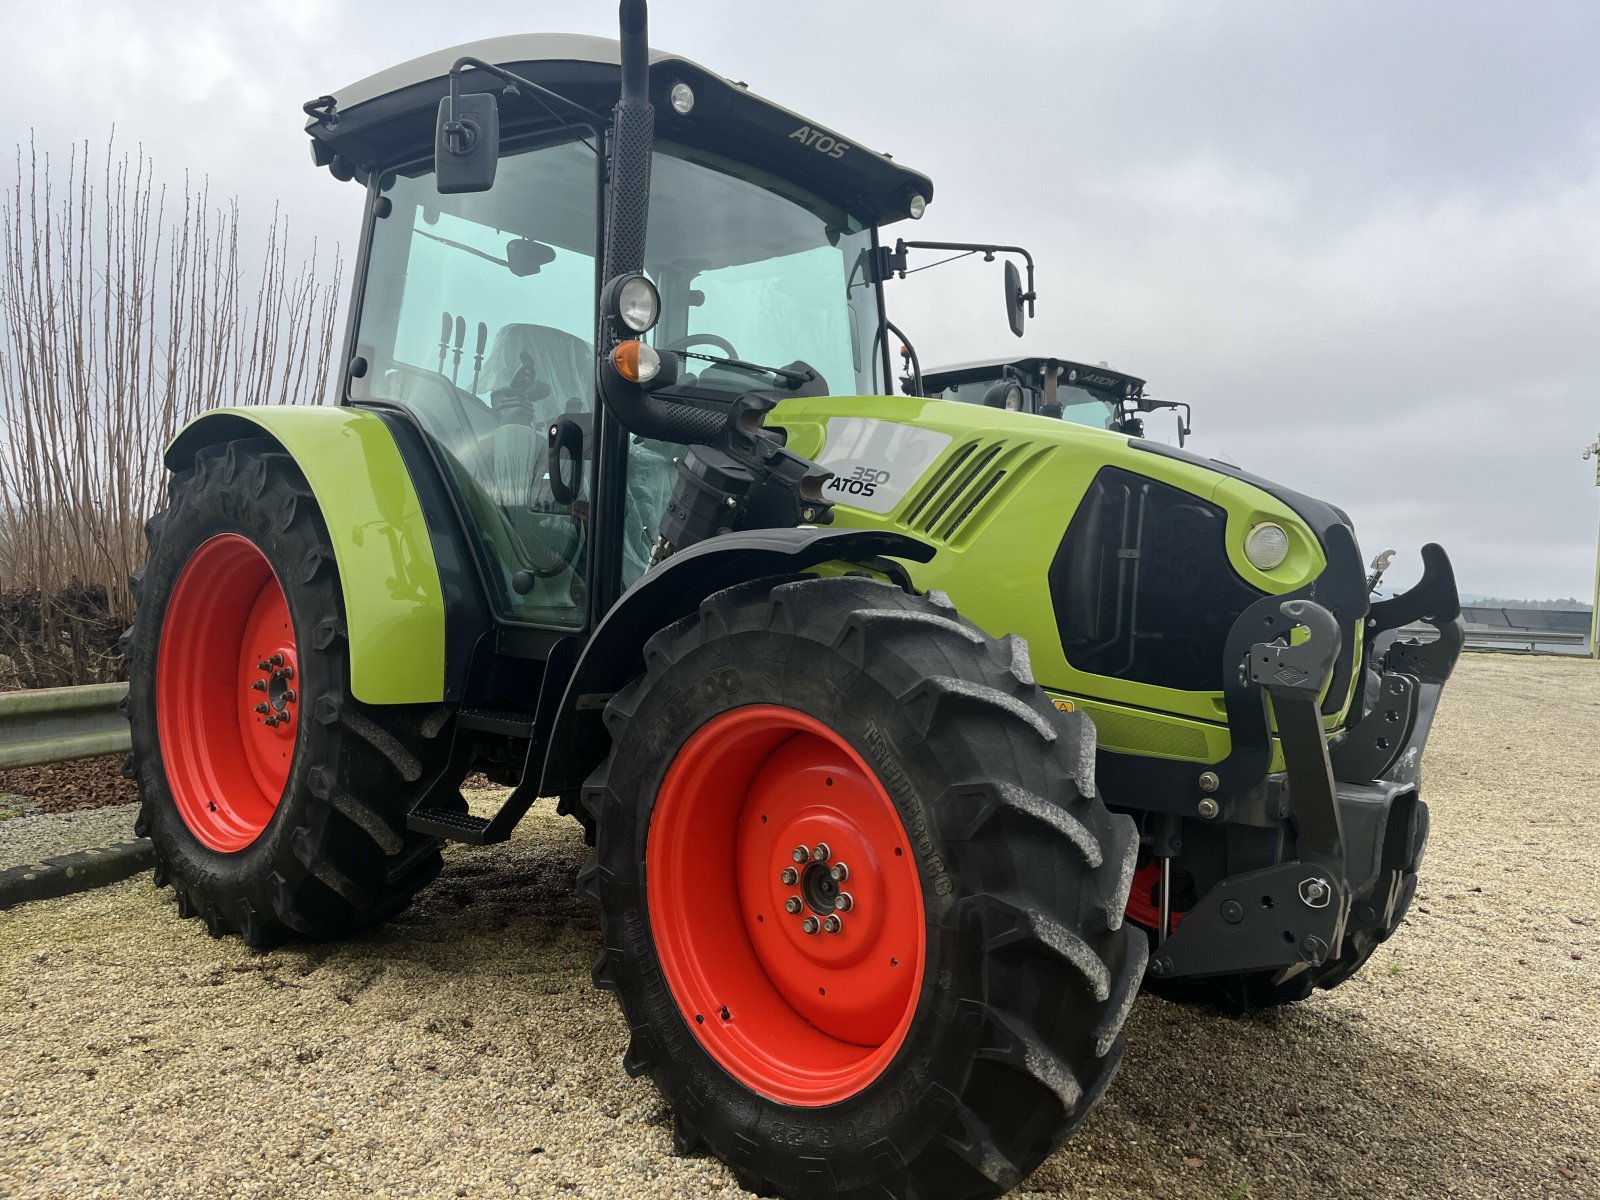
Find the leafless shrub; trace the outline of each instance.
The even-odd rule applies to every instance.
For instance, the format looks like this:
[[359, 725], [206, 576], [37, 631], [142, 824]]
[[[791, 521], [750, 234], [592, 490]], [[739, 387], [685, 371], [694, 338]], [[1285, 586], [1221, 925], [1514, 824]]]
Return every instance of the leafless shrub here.
[[315, 251], [297, 264], [290, 256], [287, 220], [274, 210], [253, 289], [241, 267], [241, 220], [236, 200], [214, 205], [207, 186], [186, 179], [178, 192], [157, 183], [147, 155], [106, 150], [100, 171], [91, 171], [88, 143], [73, 148], [64, 170], [30, 141], [16, 150], [14, 179], [0, 197], [0, 652], [0, 687], [35, 687], [116, 678], [115, 633], [132, 618], [128, 574], [144, 558], [143, 524], [164, 502], [161, 452], [182, 425], [203, 409], [226, 404], [276, 404], [319, 400], [331, 362], [340, 261], [336, 250], [329, 275], [321, 274]]

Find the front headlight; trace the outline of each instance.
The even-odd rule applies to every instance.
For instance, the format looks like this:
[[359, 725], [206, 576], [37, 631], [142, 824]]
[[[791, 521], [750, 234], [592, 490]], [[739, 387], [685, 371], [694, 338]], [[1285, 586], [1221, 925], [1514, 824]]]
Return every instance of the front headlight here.
[[1262, 571], [1270, 571], [1282, 565], [1288, 557], [1290, 546], [1288, 534], [1280, 525], [1270, 522], [1264, 522], [1253, 527], [1246, 536], [1244, 544], [1245, 557], [1253, 566]]

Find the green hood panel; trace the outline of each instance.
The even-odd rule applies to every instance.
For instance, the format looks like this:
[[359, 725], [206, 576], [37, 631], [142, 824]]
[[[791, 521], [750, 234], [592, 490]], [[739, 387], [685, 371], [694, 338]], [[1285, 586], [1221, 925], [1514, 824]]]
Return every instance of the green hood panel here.
[[[788, 447], [837, 473], [823, 492], [834, 504], [835, 523], [850, 527], [895, 530], [931, 543], [939, 550], [930, 563], [907, 565], [918, 588], [948, 591], [963, 614], [995, 636], [1016, 632], [1028, 640], [1036, 679], [1052, 691], [1128, 708], [1130, 720], [1140, 709], [1218, 724], [1227, 721], [1220, 692], [1191, 692], [1077, 671], [1065, 659], [1047, 578], [1064, 533], [1098, 471], [1110, 465], [1181, 488], [1227, 511], [1226, 547], [1236, 573], [1269, 595], [1290, 592], [1318, 576], [1326, 562], [1319, 542], [1301, 518], [1282, 501], [1251, 484], [1191, 462], [1138, 450], [1128, 436], [1043, 417], [936, 399], [878, 396], [782, 400], [765, 422], [788, 431]], [[1285, 564], [1271, 572], [1256, 571], [1243, 557], [1243, 540], [1250, 527], [1270, 519], [1289, 532], [1292, 550]], [[1196, 746], [1197, 759], [1217, 748]]]
[[320, 508], [333, 545], [346, 610], [352, 690], [357, 699], [370, 704], [432, 703], [444, 698], [445, 600], [421, 504], [392, 435], [378, 415], [346, 407], [261, 406], [212, 410], [194, 419], [174, 440], [164, 456], [169, 469], [182, 469], [201, 446], [246, 437], [268, 436], [284, 448], [305, 476]]

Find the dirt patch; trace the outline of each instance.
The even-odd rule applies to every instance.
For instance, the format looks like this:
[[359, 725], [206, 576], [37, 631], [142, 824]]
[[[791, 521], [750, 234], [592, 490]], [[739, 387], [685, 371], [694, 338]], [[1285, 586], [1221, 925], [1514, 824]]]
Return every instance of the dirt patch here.
[[23, 768], [0, 772], [0, 796], [6, 796], [6, 811], [34, 813], [64, 813], [135, 802], [138, 798], [135, 783], [123, 778], [121, 771], [127, 755], [117, 754], [75, 761]]

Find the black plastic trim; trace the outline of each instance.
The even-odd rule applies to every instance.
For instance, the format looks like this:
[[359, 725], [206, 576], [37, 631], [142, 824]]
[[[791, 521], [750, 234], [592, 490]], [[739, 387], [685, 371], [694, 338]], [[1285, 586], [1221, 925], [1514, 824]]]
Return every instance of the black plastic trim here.
[[533, 789], [533, 795], [555, 795], [578, 787], [603, 757], [609, 743], [600, 708], [580, 706], [579, 696], [615, 692], [643, 669], [642, 648], [652, 633], [696, 611], [701, 601], [713, 593], [755, 578], [791, 576], [825, 562], [842, 560], [869, 564], [880, 557], [929, 562], [936, 551], [929, 545], [898, 533], [841, 529], [789, 528], [730, 532], [677, 553], [647, 573], [622, 596], [595, 631], [570, 678], [552, 728], [540, 772], [531, 760], [518, 791]]

